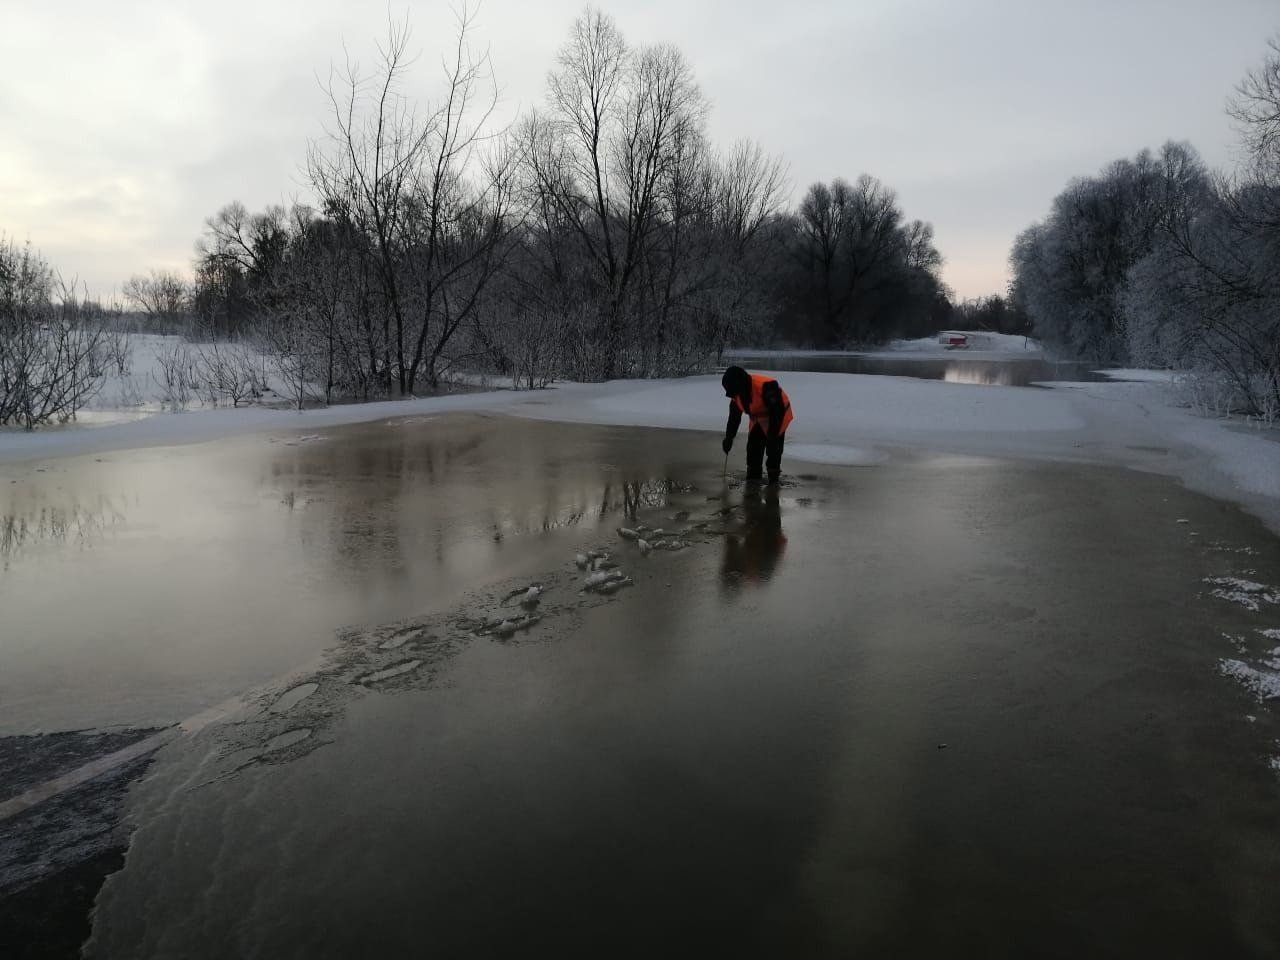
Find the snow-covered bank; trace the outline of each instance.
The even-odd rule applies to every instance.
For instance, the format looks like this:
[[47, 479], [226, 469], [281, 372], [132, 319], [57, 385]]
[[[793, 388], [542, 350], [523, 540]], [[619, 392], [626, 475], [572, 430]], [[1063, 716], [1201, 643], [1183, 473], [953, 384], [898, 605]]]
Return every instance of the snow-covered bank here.
[[957, 354], [974, 355], [997, 354], [1003, 359], [1015, 359], [1019, 357], [1041, 357], [1045, 354], [1039, 341], [1023, 335], [1004, 334], [985, 331], [955, 331], [965, 335], [967, 342], [965, 347], [959, 349], [945, 345], [938, 337], [928, 337], [908, 340], [893, 340], [877, 353], [907, 353], [915, 355], [942, 355], [953, 356]]
[[894, 340], [881, 347], [861, 350], [775, 349], [763, 348], [759, 349], [737, 348], [725, 352], [726, 361], [733, 362], [740, 358], [766, 358], [772, 356], [803, 357], [858, 357], [871, 356], [915, 360], [957, 359], [992, 360], [1048, 359], [1039, 341], [1020, 335], [965, 331], [968, 342], [964, 348], [947, 346], [935, 336], [908, 340]]
[[[1195, 489], [1244, 504], [1280, 532], [1280, 438], [1277, 433], [1199, 417], [1170, 405], [1161, 382], [1056, 383], [1049, 389], [979, 386], [896, 377], [791, 372], [780, 375], [793, 402], [797, 418], [788, 437], [791, 460], [854, 465], [874, 464], [896, 449], [1120, 464], [1181, 477]], [[154, 415], [144, 420], [89, 429], [80, 427], [0, 433], [0, 462], [204, 441], [250, 432], [309, 431], [328, 426], [452, 412], [490, 412], [555, 421], [721, 431], [728, 411], [717, 377], [707, 376], [663, 381], [615, 381], [604, 384], [567, 384], [536, 392], [495, 391], [434, 398], [338, 406], [304, 411], [255, 407]]]
[[[1280, 434], [1220, 420], [1209, 420], [1169, 405], [1162, 382], [1058, 382], [1049, 389], [989, 387], [896, 377], [790, 372], [779, 375], [792, 399], [797, 418], [788, 435], [790, 457], [825, 463], [874, 464], [894, 449], [1116, 464], [1177, 476], [1199, 491], [1244, 504], [1280, 533]], [[627, 381], [558, 390], [554, 399], [518, 398], [507, 410], [518, 415], [585, 423], [632, 424], [692, 429], [720, 430], [728, 409], [714, 376], [670, 381]]]

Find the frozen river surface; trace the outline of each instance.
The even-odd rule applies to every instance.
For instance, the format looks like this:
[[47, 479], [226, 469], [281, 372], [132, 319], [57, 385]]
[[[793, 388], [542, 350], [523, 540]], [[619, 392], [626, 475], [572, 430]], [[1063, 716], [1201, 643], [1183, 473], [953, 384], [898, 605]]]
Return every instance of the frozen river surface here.
[[[502, 956], [537, 950], [600, 955], [937, 956], [1274, 956], [1280, 948], [1273, 880], [1280, 870], [1280, 779], [1270, 765], [1280, 728], [1273, 713], [1220, 670], [1223, 658], [1254, 664], [1275, 646], [1280, 604], [1231, 584], [1280, 584], [1280, 545], [1256, 520], [1161, 477], [1102, 467], [907, 454], [861, 469], [783, 463], [790, 480], [775, 496], [725, 485], [714, 435], [459, 416], [327, 429], [321, 437], [265, 437], [0, 466], [0, 724], [10, 745], [39, 730], [166, 727], [234, 696], [245, 702], [223, 721], [171, 738], [123, 804], [132, 835], [127, 858], [101, 888], [87, 954], [96, 957]], [[633, 583], [610, 595], [586, 591], [576, 558], [603, 549]], [[618, 526], [669, 546], [645, 553]], [[537, 605], [518, 603], [538, 583]]]

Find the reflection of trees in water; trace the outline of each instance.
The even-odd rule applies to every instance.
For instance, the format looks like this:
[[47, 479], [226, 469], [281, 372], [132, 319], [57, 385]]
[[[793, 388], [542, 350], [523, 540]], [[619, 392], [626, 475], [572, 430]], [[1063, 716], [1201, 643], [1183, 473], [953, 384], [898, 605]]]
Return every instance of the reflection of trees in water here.
[[419, 556], [442, 566], [453, 533], [456, 537], [455, 512], [459, 517], [474, 509], [475, 502], [455, 503], [443, 498], [439, 485], [449, 478], [475, 470], [478, 451], [487, 439], [483, 433], [465, 434], [450, 432], [434, 437], [404, 430], [390, 439], [384, 435], [372, 438], [370, 442], [328, 443], [291, 447], [267, 463], [262, 480], [271, 497], [298, 517], [298, 534], [305, 552], [317, 564], [331, 566], [348, 575], [354, 573], [362, 580], [384, 582], [406, 578]]
[[508, 506], [505, 511], [494, 510], [491, 514], [491, 525], [495, 541], [509, 535], [543, 532], [597, 522], [616, 514], [628, 520], [635, 520], [640, 510], [659, 509], [670, 506], [672, 494], [693, 492], [696, 488], [692, 485], [667, 478], [651, 478], [645, 480], [623, 481], [603, 481], [599, 493], [592, 495], [589, 491], [579, 496], [576, 502], [563, 504], [556, 502], [565, 495], [561, 489], [550, 492], [544, 503], [519, 512]]
[[99, 497], [95, 503], [87, 504], [76, 502], [66, 506], [44, 505], [26, 512], [8, 512], [0, 515], [0, 561], [5, 569], [25, 549], [40, 543], [74, 543], [83, 548], [89, 547], [107, 532], [125, 521], [125, 514], [109, 498]]
[[635, 518], [638, 511], [666, 507], [675, 493], [693, 491], [692, 485], [662, 476], [621, 480], [615, 472], [572, 457], [537, 427], [491, 431], [483, 426], [476, 430], [402, 431], [370, 437], [368, 442], [313, 444], [278, 449], [261, 473], [266, 498], [296, 515], [297, 530], [305, 550], [316, 563], [336, 567], [365, 579], [384, 580], [408, 576], [415, 566], [445, 567], [454, 559], [469, 567], [512, 538], [594, 525], [611, 517]]
[[626, 517], [634, 520], [640, 508], [653, 509], [669, 506], [672, 493], [685, 493], [692, 492], [694, 486], [669, 479], [662, 479], [627, 483], [623, 482], [623, 508]]

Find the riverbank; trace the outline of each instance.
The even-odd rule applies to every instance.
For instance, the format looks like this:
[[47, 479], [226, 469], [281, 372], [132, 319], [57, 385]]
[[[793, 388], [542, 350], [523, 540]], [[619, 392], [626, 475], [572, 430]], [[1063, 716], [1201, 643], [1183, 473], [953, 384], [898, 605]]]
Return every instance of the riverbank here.
[[[1172, 405], [1168, 386], [1158, 379], [1098, 383], [1054, 382], [1039, 388], [984, 386], [896, 377], [779, 372], [798, 416], [788, 438], [790, 459], [852, 465], [880, 462], [897, 449], [1112, 464], [1178, 477], [1192, 488], [1244, 506], [1280, 534], [1280, 431], [1254, 428], [1235, 421], [1206, 419]], [[672, 380], [566, 384], [535, 392], [495, 391], [298, 411], [253, 407], [155, 415], [134, 422], [0, 434], [0, 464], [205, 441], [253, 433], [304, 434], [336, 425], [465, 412], [490, 412], [553, 421], [722, 431], [727, 408], [715, 376]], [[714, 459], [716, 443], [710, 439], [708, 456]]]

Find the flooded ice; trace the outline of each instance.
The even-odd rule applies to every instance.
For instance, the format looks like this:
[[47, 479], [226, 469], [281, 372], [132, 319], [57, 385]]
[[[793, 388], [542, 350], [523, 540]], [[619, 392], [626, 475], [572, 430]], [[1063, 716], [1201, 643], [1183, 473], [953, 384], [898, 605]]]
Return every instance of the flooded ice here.
[[694, 446], [638, 431], [641, 442], [622, 441], [619, 431], [574, 429], [494, 418], [464, 417], [331, 430], [326, 438], [255, 437], [198, 445], [0, 467], [0, 598], [5, 636], [0, 648], [0, 734], [172, 721], [305, 665], [325, 650], [341, 627], [388, 622], [453, 603], [459, 593], [493, 580], [544, 567], [552, 554], [603, 517], [621, 518], [643, 500], [663, 497], [666, 480], [692, 472]]
[[[129, 856], [100, 889], [88, 957], [406, 955], [499, 955], [540, 949], [642, 956], [691, 951], [719, 955], [1266, 955], [1280, 949], [1271, 882], [1280, 866], [1280, 722], [1257, 683], [1276, 655], [1277, 608], [1213, 595], [1225, 583], [1280, 584], [1280, 543], [1249, 516], [1154, 476], [1103, 468], [940, 456], [898, 456], [871, 468], [785, 462], [781, 489], [722, 483], [715, 436], [444, 416], [433, 421], [339, 430], [305, 444], [261, 438], [44, 465], [55, 482], [12, 467], [10, 512], [29, 528], [108, 498], [114, 519], [79, 535], [30, 536], [7, 550], [4, 588], [26, 626], [23, 643], [3, 648], [4, 719], [12, 730], [33, 710], [45, 724], [174, 720], [236, 694], [246, 706], [166, 745], [128, 797]], [[67, 582], [102, 602], [93, 611], [55, 602]], [[9, 671], [43, 689], [31, 696]]]

